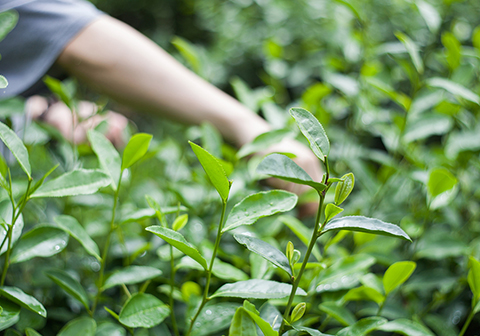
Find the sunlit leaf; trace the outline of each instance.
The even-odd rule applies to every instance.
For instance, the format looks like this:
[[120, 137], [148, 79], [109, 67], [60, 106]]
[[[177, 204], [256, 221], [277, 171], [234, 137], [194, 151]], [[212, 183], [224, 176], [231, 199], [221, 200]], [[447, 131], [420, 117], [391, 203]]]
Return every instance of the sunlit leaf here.
[[151, 294], [140, 293], [136, 293], [129, 298], [123, 307], [119, 315], [119, 321], [126, 326], [133, 328], [141, 327], [146, 328], [151, 328], [161, 323], [170, 313], [170, 309], [161, 301]]
[[335, 205], [339, 205], [344, 202], [344, 201], [349, 195], [353, 189], [354, 187], [354, 177], [353, 173], [347, 173], [349, 174], [345, 174], [337, 184], [335, 192]]
[[406, 281], [412, 274], [416, 267], [416, 263], [411, 261], [403, 261], [392, 264], [387, 270], [384, 275], [383, 279], [383, 283], [385, 291], [385, 295], [387, 295], [395, 289]]
[[144, 133], [138, 133], [131, 137], [124, 150], [122, 158], [121, 171], [130, 167], [138, 161], [147, 153], [152, 137], [152, 135]]
[[[282, 298], [289, 296], [292, 289], [291, 285], [274, 281], [257, 279], [249, 280], [226, 284], [219, 288], [210, 298], [219, 297], [228, 297], [251, 298], [263, 299]], [[298, 288], [295, 295], [307, 295], [303, 289]]]
[[302, 133], [307, 139], [309, 141], [311, 149], [318, 158], [323, 161], [325, 160], [325, 156], [328, 156], [330, 151], [330, 143], [328, 138], [323, 127], [315, 116], [314, 116], [308, 111], [302, 108], [291, 108], [290, 113], [295, 120]]
[[433, 198], [455, 187], [457, 180], [453, 174], [449, 172], [446, 168], [435, 168], [430, 172], [427, 184], [427, 189], [429, 193]]
[[474, 304], [478, 301], [480, 300], [480, 262], [474, 258], [470, 256], [470, 269], [468, 275], [468, 283], [471, 290], [473, 294], [473, 302]]
[[330, 203], [326, 205], [325, 210], [325, 221], [327, 222], [340, 213], [343, 212], [344, 209], [341, 208], [332, 203]]
[[102, 168], [111, 178], [111, 186], [115, 191], [119, 182], [121, 171], [121, 159], [119, 154], [113, 145], [104, 135], [99, 132], [92, 129], [88, 131], [88, 138], [91, 144], [93, 150], [96, 154]]
[[20, 306], [29, 310], [45, 318], [47, 317], [47, 312], [43, 305], [35, 298], [25, 293], [20, 289], [16, 287], [2, 286], [0, 289], [0, 294], [9, 300]]
[[180, 230], [187, 224], [188, 220], [188, 214], [183, 214], [185, 215], [180, 215], [180, 216], [176, 218], [172, 225], [172, 229], [175, 231], [179, 231]]
[[421, 0], [419, 0], [415, 1], [415, 3], [418, 8], [421, 15], [425, 21], [429, 29], [432, 33], [436, 33], [440, 27], [441, 23], [441, 17], [437, 10], [430, 4], [426, 2]]

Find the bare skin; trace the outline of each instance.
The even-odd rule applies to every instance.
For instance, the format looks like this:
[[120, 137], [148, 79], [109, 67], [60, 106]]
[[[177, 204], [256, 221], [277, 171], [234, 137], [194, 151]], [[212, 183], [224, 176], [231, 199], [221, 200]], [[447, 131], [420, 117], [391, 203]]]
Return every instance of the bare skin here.
[[[204, 121], [209, 121], [218, 129], [225, 138], [239, 147], [251, 141], [258, 135], [271, 129], [268, 123], [236, 100], [202, 79], [186, 68], [153, 42], [129, 26], [111, 17], [104, 15], [88, 26], [68, 44], [56, 62], [71, 74], [85, 82], [93, 89], [108, 96], [133, 109], [191, 124], [198, 124]], [[316, 180], [320, 180], [322, 172], [318, 160], [308, 148], [294, 140], [287, 139], [267, 149], [265, 153], [277, 151], [290, 152], [296, 155], [295, 161]], [[304, 187], [290, 184], [286, 185], [277, 181], [278, 186], [300, 193], [304, 191]], [[314, 212], [310, 208], [307, 213]]]

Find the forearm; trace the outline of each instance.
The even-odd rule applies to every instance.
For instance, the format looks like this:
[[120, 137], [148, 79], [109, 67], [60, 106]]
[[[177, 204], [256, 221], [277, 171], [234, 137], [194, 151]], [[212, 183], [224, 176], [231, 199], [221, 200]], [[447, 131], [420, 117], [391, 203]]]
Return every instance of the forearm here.
[[68, 45], [58, 59], [58, 63], [71, 73], [99, 91], [130, 107], [147, 112], [164, 116], [182, 122], [197, 124], [203, 121], [208, 121], [218, 128], [225, 138], [240, 146], [250, 141], [257, 135], [269, 130], [268, 124], [261, 118], [249, 110], [234, 99], [194, 74], [180, 64], [172, 57], [148, 39], [130, 27], [106, 15], [90, 25]]

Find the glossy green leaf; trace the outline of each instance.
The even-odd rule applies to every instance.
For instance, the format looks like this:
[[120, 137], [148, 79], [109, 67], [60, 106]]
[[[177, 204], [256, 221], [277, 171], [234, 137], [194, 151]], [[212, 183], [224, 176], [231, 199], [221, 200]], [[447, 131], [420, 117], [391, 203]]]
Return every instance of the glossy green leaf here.
[[237, 153], [237, 158], [242, 158], [249, 155], [254, 153], [263, 151], [272, 145], [280, 143], [283, 139], [287, 138], [293, 135], [291, 130], [287, 129], [279, 129], [263, 133], [258, 136], [251, 142], [244, 145]]
[[327, 222], [340, 213], [343, 212], [344, 209], [341, 208], [332, 203], [330, 203], [326, 205], [325, 210], [325, 221]]
[[[249, 278], [247, 274], [242, 271], [234, 266], [228, 263], [226, 263], [217, 258], [215, 258], [212, 274], [216, 277], [220, 279], [234, 281], [241, 281], [246, 280]], [[191, 258], [187, 256], [182, 258], [178, 264], [176, 264], [176, 267], [181, 268], [187, 268], [192, 269], [203, 270], [202, 266], [200, 265]]]
[[45, 318], [47, 317], [47, 312], [41, 303], [32, 296], [25, 293], [20, 289], [16, 287], [2, 286], [0, 289], [0, 294], [9, 300], [20, 306], [40, 315]]
[[239, 307], [236, 311], [230, 325], [229, 331], [229, 335], [242, 336], [257, 336], [256, 325], [254, 321], [246, 311], [243, 307]]
[[[291, 285], [274, 281], [257, 279], [249, 280], [226, 284], [219, 288], [210, 298], [219, 297], [228, 297], [251, 298], [265, 299], [282, 298], [289, 296], [292, 289]], [[298, 288], [295, 295], [306, 295], [306, 292], [302, 288]]]
[[88, 312], [89, 310], [89, 300], [85, 290], [84, 289], [77, 279], [73, 278], [70, 274], [64, 271], [60, 270], [50, 270], [45, 273], [49, 278], [69, 294], [77, 300], [84, 305]]
[[466, 100], [474, 103], [480, 105], [480, 97], [476, 94], [463, 86], [459, 84], [444, 78], [435, 77], [428, 80], [427, 82], [428, 86], [440, 88], [445, 90], [456, 96], [459, 96]]
[[25, 331], [26, 336], [43, 336], [35, 330], [31, 328], [26, 328]]
[[286, 191], [278, 190], [271, 190], [269, 191], [261, 192], [254, 194], [248, 196], [234, 206], [228, 216], [223, 229], [222, 232], [232, 230], [242, 225], [250, 225], [254, 223], [259, 219], [268, 216], [281, 212], [285, 212], [293, 209], [296, 204], [298, 197], [294, 194]]
[[257, 238], [248, 235], [242, 234], [235, 234], [234, 237], [237, 241], [239, 243], [247, 247], [251, 251], [261, 256], [286, 272], [292, 277], [292, 273], [289, 262], [287, 258], [281, 251], [269, 244]]
[[409, 37], [405, 34], [400, 32], [396, 32], [395, 35], [402, 43], [405, 47], [411, 58], [413, 64], [418, 72], [418, 73], [422, 74], [424, 70], [424, 65], [419, 53], [419, 49], [415, 42]]
[[335, 336], [364, 336], [368, 335], [372, 331], [378, 329], [382, 325], [388, 322], [387, 319], [380, 317], [369, 317], [360, 320], [354, 324], [350, 326], [339, 331]]
[[339, 322], [344, 326], [352, 325], [357, 321], [354, 315], [346, 308], [334, 302], [324, 302], [319, 305], [319, 309], [333, 318]]
[[97, 260], [101, 260], [99, 248], [83, 227], [74, 217], [66, 215], [60, 215], [54, 219], [56, 226], [63, 230], [80, 243], [90, 255], [94, 256]]
[[411, 261], [403, 261], [392, 264], [387, 270], [384, 275], [383, 279], [383, 283], [385, 291], [386, 296], [406, 281], [412, 274], [416, 267], [416, 263]]
[[227, 201], [230, 189], [230, 184], [223, 168], [218, 159], [201, 147], [192, 142], [189, 142], [191, 147], [198, 159], [206, 173], [211, 182], [219, 194], [223, 201]]
[[458, 181], [453, 174], [449, 172], [446, 168], [435, 168], [430, 172], [427, 184], [427, 188], [429, 195], [433, 198], [445, 192], [454, 188]]
[[[294, 325], [292, 327], [295, 331], [302, 332], [306, 333], [312, 336], [334, 336], [330, 334], [325, 334], [315, 329], [310, 328], [306, 327], [298, 327]], [[343, 2], [343, 0], [334, 0], [338, 2]]]
[[401, 334], [407, 336], [435, 336], [432, 332], [422, 325], [416, 322], [406, 319], [398, 319], [389, 322], [378, 327], [377, 330], [381, 330], [387, 332], [393, 332]]
[[257, 173], [274, 177], [287, 181], [299, 184], [310, 186], [320, 192], [326, 188], [326, 185], [319, 182], [315, 182], [305, 171], [292, 160], [286, 156], [281, 154], [270, 154], [264, 158], [257, 168]]
[[151, 328], [161, 323], [170, 313], [170, 309], [161, 301], [152, 295], [143, 293], [136, 293], [129, 298], [123, 307], [119, 315], [119, 321], [126, 326], [133, 328], [141, 327], [146, 328]]
[[130, 167], [138, 161], [147, 153], [152, 137], [152, 135], [144, 133], [138, 133], [131, 137], [124, 150], [122, 158], [121, 171]]
[[188, 214], [183, 214], [185, 215], [181, 215], [175, 219], [172, 225], [172, 229], [175, 231], [179, 231], [180, 230], [187, 224], [188, 220]]
[[439, 113], [423, 113], [420, 117], [408, 122], [405, 132], [403, 136], [403, 142], [408, 143], [415, 141], [425, 139], [431, 136], [438, 135], [442, 135], [448, 133], [453, 126], [453, 122], [451, 117], [438, 114]]
[[[306, 227], [301, 221], [296, 218], [292, 216], [283, 215], [279, 217], [279, 220], [291, 230], [302, 242], [305, 246], [309, 245], [310, 238], [312, 235], [312, 230]], [[315, 245], [312, 252], [316, 259], [320, 261], [322, 259], [320, 251], [316, 245]]]
[[35, 257], [50, 257], [62, 251], [67, 246], [69, 238], [68, 234], [61, 230], [56, 228], [44, 226], [38, 226], [23, 235], [14, 248], [11, 257], [11, 263], [17, 263], [29, 260]]
[[25, 146], [18, 136], [7, 126], [4, 123], [0, 122], [0, 139], [2, 140], [6, 147], [8, 147], [16, 159], [22, 169], [27, 175], [31, 179], [31, 169], [28, 152]]
[[346, 230], [363, 232], [376, 234], [395, 237], [403, 239], [408, 241], [412, 241], [408, 236], [399, 226], [392, 224], [387, 223], [377, 219], [369, 218], [361, 216], [346, 216], [338, 219], [334, 219], [325, 225], [323, 232], [326, 232], [336, 230]]
[[98, 325], [96, 331], [95, 336], [126, 336], [127, 334], [126, 330], [121, 326], [117, 324], [110, 322], [105, 322]]
[[353, 173], [350, 173], [343, 175], [340, 182], [338, 182], [336, 187], [335, 194], [335, 203], [336, 205], [340, 205], [349, 195], [353, 189], [354, 187], [354, 177]]
[[60, 197], [92, 194], [98, 191], [100, 188], [108, 186], [110, 183], [110, 177], [100, 170], [79, 169], [68, 172], [54, 179], [48, 181], [38, 188], [31, 196], [32, 198], [51, 197]]
[[245, 300], [243, 304], [243, 307], [247, 313], [257, 325], [265, 336], [278, 336], [278, 332], [274, 330], [270, 324], [262, 318], [257, 310], [254, 305], [246, 300]]
[[121, 168], [121, 159], [119, 154], [113, 145], [104, 135], [97, 131], [93, 130], [88, 130], [88, 138], [93, 150], [97, 157], [103, 170], [110, 176], [111, 180], [111, 186], [115, 191], [120, 180]]
[[313, 152], [320, 160], [325, 161], [325, 156], [329, 156], [330, 147], [330, 143], [328, 138], [323, 127], [320, 123], [315, 116], [308, 111], [302, 108], [291, 108], [290, 113], [295, 120], [298, 126], [302, 133], [307, 139]]
[[0, 41], [2, 41], [5, 37], [15, 26], [18, 20], [18, 12], [11, 10], [12, 11], [7, 11], [0, 13]]
[[214, 304], [205, 306], [205, 307], [199, 315], [196, 321], [194, 328], [192, 332], [192, 336], [204, 336], [221, 331], [228, 328], [235, 313], [236, 309], [240, 307], [240, 305], [235, 303], [227, 302], [222, 302]]
[[418, 0], [414, 2], [418, 8], [421, 15], [425, 21], [427, 25], [427, 26], [432, 33], [436, 33], [440, 27], [441, 23], [441, 17], [437, 10], [436, 10], [434, 6], [433, 6], [427, 2], [419, 0]]
[[0, 298], [0, 305], [2, 308], [2, 310], [0, 314], [0, 331], [5, 329], [15, 324], [19, 321], [21, 307], [16, 304], [4, 298]]
[[80, 335], [85, 336], [95, 336], [97, 326], [95, 320], [89, 317], [79, 317], [67, 323], [60, 331], [56, 336], [76, 336]]
[[114, 273], [107, 278], [101, 290], [105, 290], [112, 287], [123, 284], [127, 285], [139, 283], [148, 280], [152, 279], [161, 275], [162, 271], [156, 268], [148, 266], [127, 266]]
[[470, 267], [467, 279], [468, 281], [469, 286], [473, 294], [473, 298], [472, 300], [473, 304], [477, 304], [475, 303], [480, 300], [480, 262], [471, 256], [469, 260], [470, 263]]
[[146, 230], [153, 233], [161, 238], [171, 245], [187, 255], [196, 261], [206, 270], [208, 268], [206, 260], [203, 257], [198, 251], [198, 250], [185, 240], [184, 236], [177, 232], [170, 229], [159, 226], [151, 226], [146, 228]]
[[344, 297], [343, 300], [348, 301], [372, 301], [380, 305], [385, 299], [384, 295], [377, 291], [376, 289], [364, 286], [354, 288], [349, 291]]

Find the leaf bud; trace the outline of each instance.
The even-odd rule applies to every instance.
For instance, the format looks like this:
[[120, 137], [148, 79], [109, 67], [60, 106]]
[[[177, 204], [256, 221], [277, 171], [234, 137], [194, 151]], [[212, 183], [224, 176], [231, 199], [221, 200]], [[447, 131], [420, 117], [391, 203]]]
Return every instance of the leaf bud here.
[[290, 323], [293, 323], [297, 321], [301, 318], [302, 318], [305, 312], [306, 308], [306, 303], [304, 302], [300, 302], [302, 303], [297, 304], [295, 308], [293, 310], [291, 314]]

